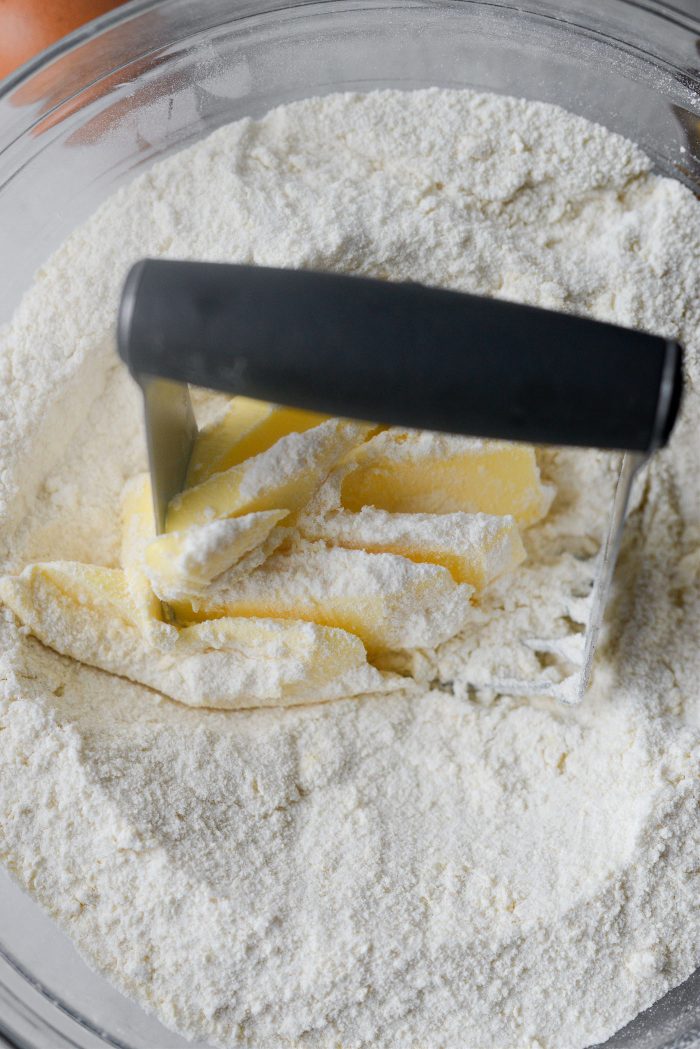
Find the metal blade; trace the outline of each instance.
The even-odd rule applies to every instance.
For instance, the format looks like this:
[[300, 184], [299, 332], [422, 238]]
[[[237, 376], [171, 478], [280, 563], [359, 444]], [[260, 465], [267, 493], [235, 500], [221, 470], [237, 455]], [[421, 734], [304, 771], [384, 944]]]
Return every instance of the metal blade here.
[[620, 472], [616, 486], [608, 529], [601, 552], [594, 585], [591, 613], [586, 630], [586, 639], [578, 689], [578, 698], [582, 697], [587, 689], [590, 681], [594, 657], [619, 551], [633, 482], [638, 472], [647, 460], [647, 456], [640, 453], [626, 453], [623, 457]]
[[169, 503], [184, 487], [190, 456], [198, 432], [187, 384], [148, 376], [139, 376], [139, 382], [143, 391], [147, 444], [152, 488], [156, 533], [161, 535], [165, 530], [166, 511]]

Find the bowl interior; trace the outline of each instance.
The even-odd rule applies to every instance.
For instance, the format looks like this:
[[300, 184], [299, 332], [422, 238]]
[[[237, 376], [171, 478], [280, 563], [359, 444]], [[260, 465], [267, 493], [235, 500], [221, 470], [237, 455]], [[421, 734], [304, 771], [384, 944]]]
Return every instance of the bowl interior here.
[[[639, 7], [630, 0], [531, 0], [520, 5], [476, 0], [248, 0], [136, 1], [78, 32], [0, 86], [0, 226], [4, 248], [0, 284], [0, 322], [8, 319], [36, 270], [67, 235], [116, 188], [156, 160], [191, 143], [221, 125], [293, 99], [337, 91], [366, 91], [374, 88], [467, 87], [557, 103], [635, 140], [650, 154], [659, 169], [682, 180], [700, 193], [700, 78], [697, 72], [700, 21], [650, 1]], [[129, 1002], [85, 966], [65, 936], [3, 874], [0, 889], [0, 1021], [20, 1044], [57, 1049], [66, 1046], [176, 1049], [187, 1044]], [[610, 1049], [678, 1049], [700, 1044], [700, 974], [608, 1042]]]

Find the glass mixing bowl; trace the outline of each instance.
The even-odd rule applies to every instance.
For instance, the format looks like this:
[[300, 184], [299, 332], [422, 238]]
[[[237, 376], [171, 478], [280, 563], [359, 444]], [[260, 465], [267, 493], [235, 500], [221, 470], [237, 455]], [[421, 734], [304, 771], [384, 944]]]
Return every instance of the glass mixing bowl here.
[[[9, 317], [36, 270], [64, 237], [116, 188], [156, 160], [199, 139], [222, 124], [296, 98], [342, 90], [436, 85], [475, 88], [555, 102], [636, 140], [651, 155], [658, 169], [700, 190], [700, 18], [652, 0], [302, 0], [136, 0], [78, 31], [0, 83], [0, 322]], [[173, 1049], [191, 1045], [164, 1028], [87, 967], [61, 932], [5, 875], [0, 875], [0, 1032], [23, 1049], [96, 1049], [105, 1045], [127, 1049]], [[608, 1042], [608, 1049], [689, 1049], [700, 1046], [700, 972]]]

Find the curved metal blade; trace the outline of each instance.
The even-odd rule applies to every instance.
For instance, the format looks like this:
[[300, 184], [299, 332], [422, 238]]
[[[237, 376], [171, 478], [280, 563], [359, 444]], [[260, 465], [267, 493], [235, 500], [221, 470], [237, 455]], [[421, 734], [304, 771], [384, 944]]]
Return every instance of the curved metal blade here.
[[623, 457], [620, 472], [616, 486], [608, 528], [601, 553], [594, 585], [592, 608], [586, 631], [586, 639], [580, 676], [577, 690], [579, 699], [584, 695], [590, 680], [594, 657], [619, 551], [632, 487], [637, 473], [646, 462], [648, 457], [640, 453], [626, 453]]
[[139, 376], [139, 382], [143, 392], [147, 445], [150, 469], [156, 530], [157, 535], [164, 532], [167, 507], [172, 498], [180, 492], [184, 486], [189, 461], [197, 432], [197, 427], [187, 384], [149, 376]]

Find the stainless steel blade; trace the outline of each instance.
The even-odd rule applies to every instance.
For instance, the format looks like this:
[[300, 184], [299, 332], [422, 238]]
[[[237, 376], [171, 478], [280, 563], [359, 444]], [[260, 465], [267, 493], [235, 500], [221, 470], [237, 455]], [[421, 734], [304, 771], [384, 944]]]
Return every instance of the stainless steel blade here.
[[597, 555], [587, 599], [582, 601], [583, 593], [571, 592], [572, 602], [567, 614], [572, 626], [581, 628], [581, 634], [575, 629], [564, 635], [556, 628], [551, 636], [534, 636], [527, 632], [513, 634], [511, 653], [517, 653], [519, 646], [541, 658], [542, 673], [533, 672], [531, 660], [527, 659], [522, 673], [502, 673], [487, 681], [475, 676], [468, 684], [477, 690], [485, 688], [497, 693], [527, 696], [550, 696], [568, 704], [580, 702], [588, 688], [604, 615], [608, 601], [616, 562], [620, 547], [632, 486], [639, 470], [646, 462], [648, 457], [637, 453], [620, 454], [615, 482], [610, 494], [610, 510], [606, 522], [602, 543]]
[[583, 659], [577, 691], [578, 698], [582, 698], [589, 685], [595, 653], [605, 610], [609, 597], [615, 567], [621, 543], [632, 486], [639, 470], [647, 462], [647, 457], [640, 453], [626, 453], [623, 457], [619, 476], [617, 482], [607, 531], [601, 551], [595, 579], [590, 617], [587, 624]]
[[197, 427], [187, 384], [148, 376], [140, 376], [139, 381], [143, 394], [147, 443], [156, 529], [157, 535], [164, 532], [168, 504], [184, 487], [188, 465], [197, 432]]

